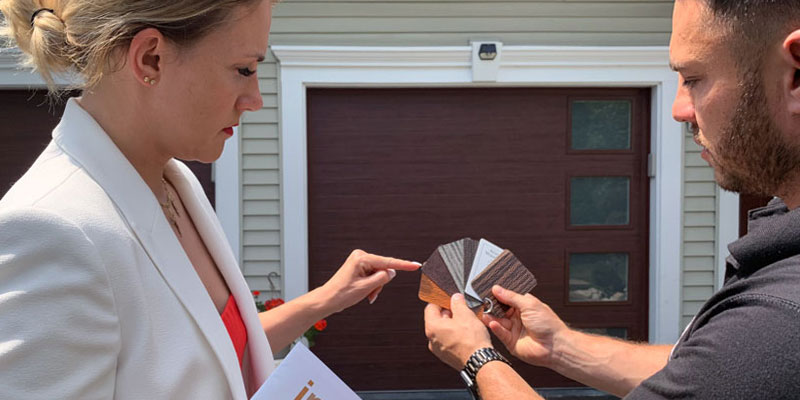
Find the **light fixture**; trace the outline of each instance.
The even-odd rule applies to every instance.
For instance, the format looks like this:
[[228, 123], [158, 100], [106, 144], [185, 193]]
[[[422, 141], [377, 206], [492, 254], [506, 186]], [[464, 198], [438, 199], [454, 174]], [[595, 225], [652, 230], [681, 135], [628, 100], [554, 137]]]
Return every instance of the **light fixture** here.
[[486, 61], [490, 61], [495, 59], [497, 55], [497, 46], [493, 43], [485, 43], [480, 45], [478, 53], [480, 59]]

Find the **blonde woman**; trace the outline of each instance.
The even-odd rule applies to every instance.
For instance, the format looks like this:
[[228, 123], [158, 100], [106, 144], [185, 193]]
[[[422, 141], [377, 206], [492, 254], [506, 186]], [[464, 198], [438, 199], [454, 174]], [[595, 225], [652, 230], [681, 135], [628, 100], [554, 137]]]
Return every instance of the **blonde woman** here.
[[265, 381], [273, 367], [272, 352], [287, 345], [316, 321], [369, 297], [370, 302], [397, 271], [418, 269], [414, 263], [354, 251], [327, 284], [260, 316], [212, 209], [193, 174], [175, 158], [212, 162], [220, 155], [242, 113], [262, 108], [255, 68], [266, 54], [271, 8], [270, 0], [0, 0], [0, 9], [5, 19], [4, 37], [23, 51], [26, 59], [52, 87], [54, 75], [72, 71], [82, 79], [83, 97], [70, 99], [50, 145], [0, 202], [0, 399], [246, 399]]

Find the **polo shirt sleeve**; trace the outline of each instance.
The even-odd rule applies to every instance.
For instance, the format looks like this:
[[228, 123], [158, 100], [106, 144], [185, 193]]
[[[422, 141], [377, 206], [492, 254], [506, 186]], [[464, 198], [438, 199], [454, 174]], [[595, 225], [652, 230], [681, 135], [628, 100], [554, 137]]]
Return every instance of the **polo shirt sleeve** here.
[[749, 293], [734, 296], [718, 304], [707, 319], [697, 321], [687, 334], [687, 338], [676, 346], [673, 356], [665, 367], [632, 391], [625, 399], [792, 399], [800, 397], [800, 305], [786, 300], [766, 294]]

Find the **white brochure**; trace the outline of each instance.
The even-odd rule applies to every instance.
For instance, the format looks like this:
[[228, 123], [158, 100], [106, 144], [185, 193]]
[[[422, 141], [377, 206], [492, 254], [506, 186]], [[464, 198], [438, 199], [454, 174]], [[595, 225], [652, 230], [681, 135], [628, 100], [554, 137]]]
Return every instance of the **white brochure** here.
[[472, 286], [473, 279], [477, 276], [496, 258], [502, 253], [503, 249], [484, 239], [480, 239], [470, 272], [466, 287], [465, 293], [476, 299], [481, 300], [480, 297]]
[[251, 399], [252, 400], [273, 400], [277, 399], [300, 400], [361, 400], [353, 391], [304, 345], [298, 343], [290, 352]]

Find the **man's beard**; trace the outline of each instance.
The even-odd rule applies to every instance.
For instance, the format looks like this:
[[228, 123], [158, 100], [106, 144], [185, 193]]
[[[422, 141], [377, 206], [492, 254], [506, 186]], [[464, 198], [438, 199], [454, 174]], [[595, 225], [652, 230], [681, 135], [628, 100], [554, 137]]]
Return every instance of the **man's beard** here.
[[714, 154], [717, 168], [714, 174], [718, 183], [723, 189], [739, 193], [766, 196], [782, 195], [781, 189], [798, 171], [800, 164], [800, 147], [792, 144], [785, 139], [771, 115], [764, 87], [760, 67], [745, 73], [741, 86], [741, 96], [733, 117], [729, 124], [722, 130], [720, 142]]

